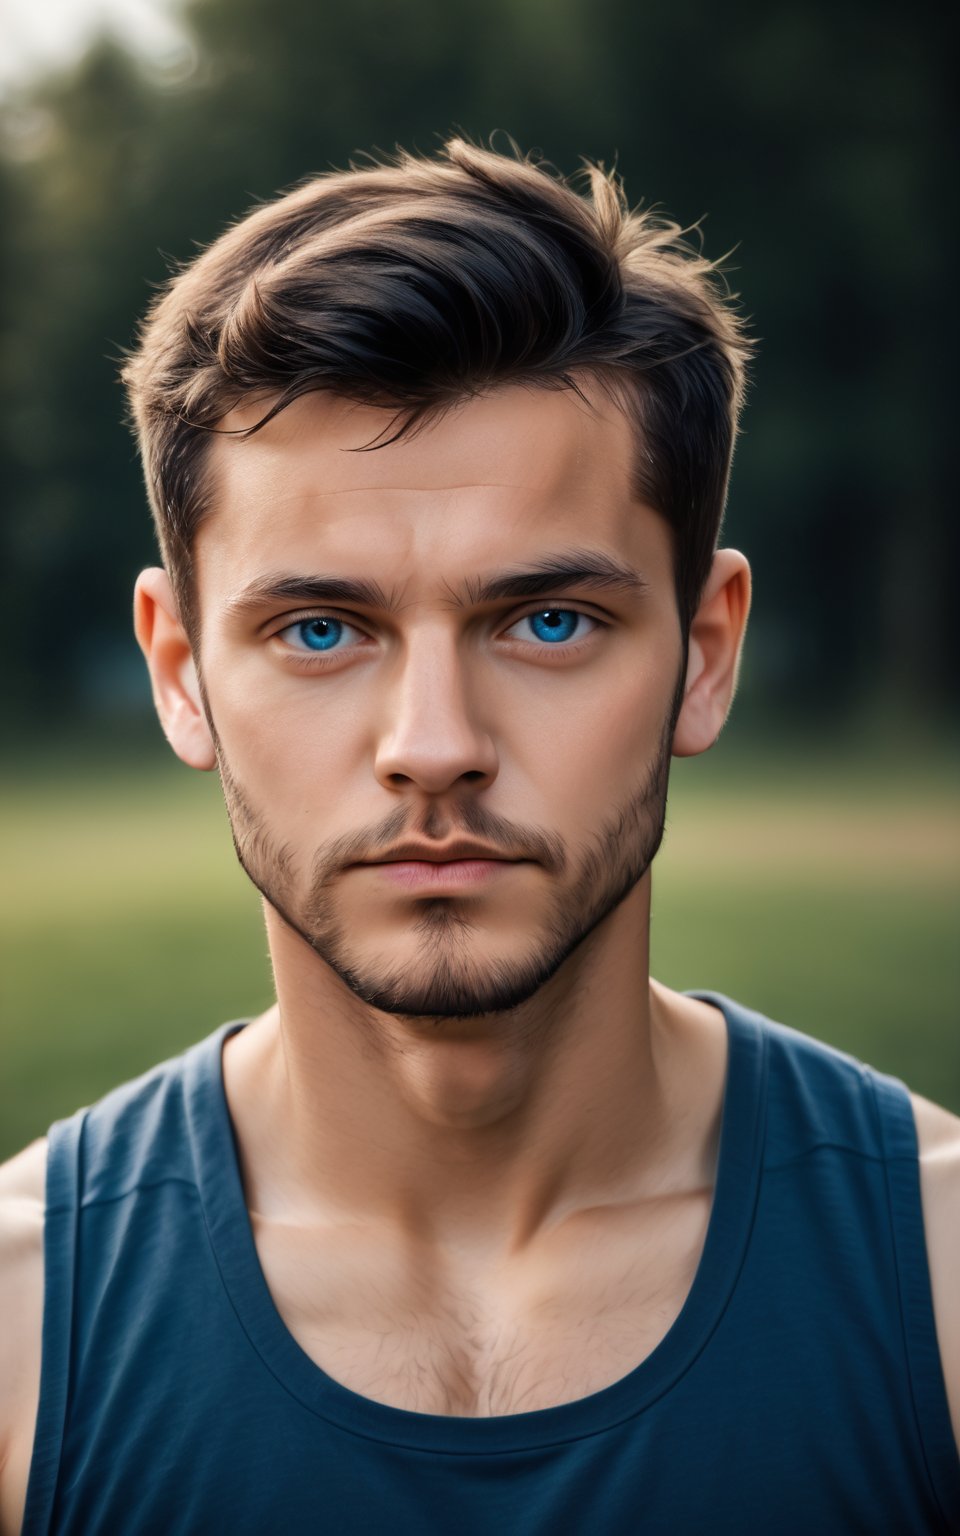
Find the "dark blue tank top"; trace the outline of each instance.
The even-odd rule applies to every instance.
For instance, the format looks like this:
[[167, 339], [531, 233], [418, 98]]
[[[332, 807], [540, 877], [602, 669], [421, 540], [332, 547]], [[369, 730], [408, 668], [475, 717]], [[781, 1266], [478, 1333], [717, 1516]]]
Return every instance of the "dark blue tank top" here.
[[242, 1023], [227, 1024], [201, 1043], [50, 1130], [41, 1398], [24, 1527], [26, 1536], [296, 1536], [301, 1533], [443, 1536], [689, 1536], [813, 1536], [960, 1532], [960, 1471], [936, 1337], [922, 1219], [915, 1124], [904, 1084], [714, 993], [698, 993], [726, 1015], [730, 1046], [714, 1199], [702, 1258], [680, 1315], [651, 1354], [615, 1384], [575, 1401], [536, 1411], [480, 1419], [427, 1414], [380, 1404], [337, 1383], [300, 1349], [275, 1308], [259, 1264], [245, 1203], [221, 1072], [221, 1042]]

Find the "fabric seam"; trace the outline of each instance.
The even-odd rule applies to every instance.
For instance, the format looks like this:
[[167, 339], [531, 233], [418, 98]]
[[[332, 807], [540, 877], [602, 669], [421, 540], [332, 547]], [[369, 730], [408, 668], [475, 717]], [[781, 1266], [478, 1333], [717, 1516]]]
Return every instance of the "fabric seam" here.
[[157, 1179], [138, 1182], [115, 1195], [94, 1195], [79, 1201], [79, 1209], [85, 1211], [117, 1203], [134, 1195], [173, 1184], [192, 1190], [199, 1197], [200, 1193], [195, 1180], [176, 1175], [170, 1175]]
[[863, 1161], [885, 1165], [890, 1160], [909, 1161], [908, 1158], [898, 1157], [890, 1159], [844, 1143], [825, 1140], [813, 1143], [801, 1151], [783, 1159], [765, 1164], [765, 1171], [771, 1172], [789, 1168], [802, 1161], [811, 1154], [821, 1151], [833, 1151], [851, 1155]]

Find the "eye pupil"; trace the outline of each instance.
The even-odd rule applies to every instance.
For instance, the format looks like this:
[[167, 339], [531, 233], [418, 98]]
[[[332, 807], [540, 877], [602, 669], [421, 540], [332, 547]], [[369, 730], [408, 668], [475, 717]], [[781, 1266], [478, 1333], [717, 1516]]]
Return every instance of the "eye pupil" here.
[[[541, 644], [552, 643], [552, 649], [558, 649], [556, 642], [569, 642], [582, 627], [583, 614], [577, 609], [549, 608], [530, 613], [524, 622], [530, 625], [536, 638]], [[299, 647], [315, 653], [329, 652], [340, 645], [344, 629], [353, 628], [342, 620], [328, 616], [317, 616], [297, 622], [286, 632], [297, 636]]]
[[307, 647], [313, 650], [329, 650], [339, 637], [338, 633], [343, 627], [339, 620], [319, 617], [301, 623], [298, 627], [302, 638]]
[[581, 618], [580, 614], [577, 610], [548, 609], [529, 616], [529, 621], [538, 639], [570, 639]]

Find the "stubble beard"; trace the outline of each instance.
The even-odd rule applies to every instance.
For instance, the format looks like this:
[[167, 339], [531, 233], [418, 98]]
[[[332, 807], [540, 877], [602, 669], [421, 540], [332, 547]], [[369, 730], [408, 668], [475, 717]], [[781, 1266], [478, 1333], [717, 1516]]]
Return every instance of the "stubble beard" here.
[[[298, 895], [296, 873], [299, 851], [273, 837], [264, 811], [254, 806], [231, 770], [207, 708], [207, 717], [216, 748], [222, 789], [237, 857], [249, 879], [286, 925], [330, 967], [350, 991], [366, 1005], [396, 1017], [417, 1020], [464, 1019], [516, 1009], [540, 990], [590, 934], [620, 905], [646, 873], [661, 844], [665, 825], [671, 746], [682, 694], [683, 672], [654, 757], [635, 791], [605, 819], [585, 845], [572, 880], [562, 878], [572, 863], [561, 839], [540, 836], [531, 851], [552, 877], [553, 897], [527, 955], [520, 958], [477, 957], [472, 948], [476, 927], [470, 915], [470, 901], [452, 897], [410, 898], [410, 925], [419, 945], [415, 962], [362, 958], [339, 916], [335, 880], [344, 866], [322, 850], [313, 857], [306, 895]], [[477, 798], [463, 798], [457, 824], [437, 833], [435, 815], [417, 829], [421, 835], [465, 834], [505, 846], [504, 830], [493, 828]]]

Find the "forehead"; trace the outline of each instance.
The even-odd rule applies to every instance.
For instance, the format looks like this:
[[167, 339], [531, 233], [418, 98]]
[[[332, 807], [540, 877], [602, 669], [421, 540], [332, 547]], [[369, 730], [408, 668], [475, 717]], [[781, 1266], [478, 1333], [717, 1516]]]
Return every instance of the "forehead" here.
[[[370, 451], [357, 451], [388, 427], [394, 413], [317, 393], [300, 398], [251, 438], [215, 435], [211, 450], [212, 510], [197, 532], [195, 556], [203, 602], [227, 600], [238, 588], [272, 570], [374, 572], [396, 578], [459, 583], [465, 574], [573, 541], [640, 558], [661, 520], [636, 502], [632, 488], [636, 430], [616, 404], [597, 390], [589, 407], [572, 391], [508, 386], [460, 404], [394, 444]], [[223, 421], [224, 428], [240, 430], [256, 421], [267, 407], [241, 406]]]

